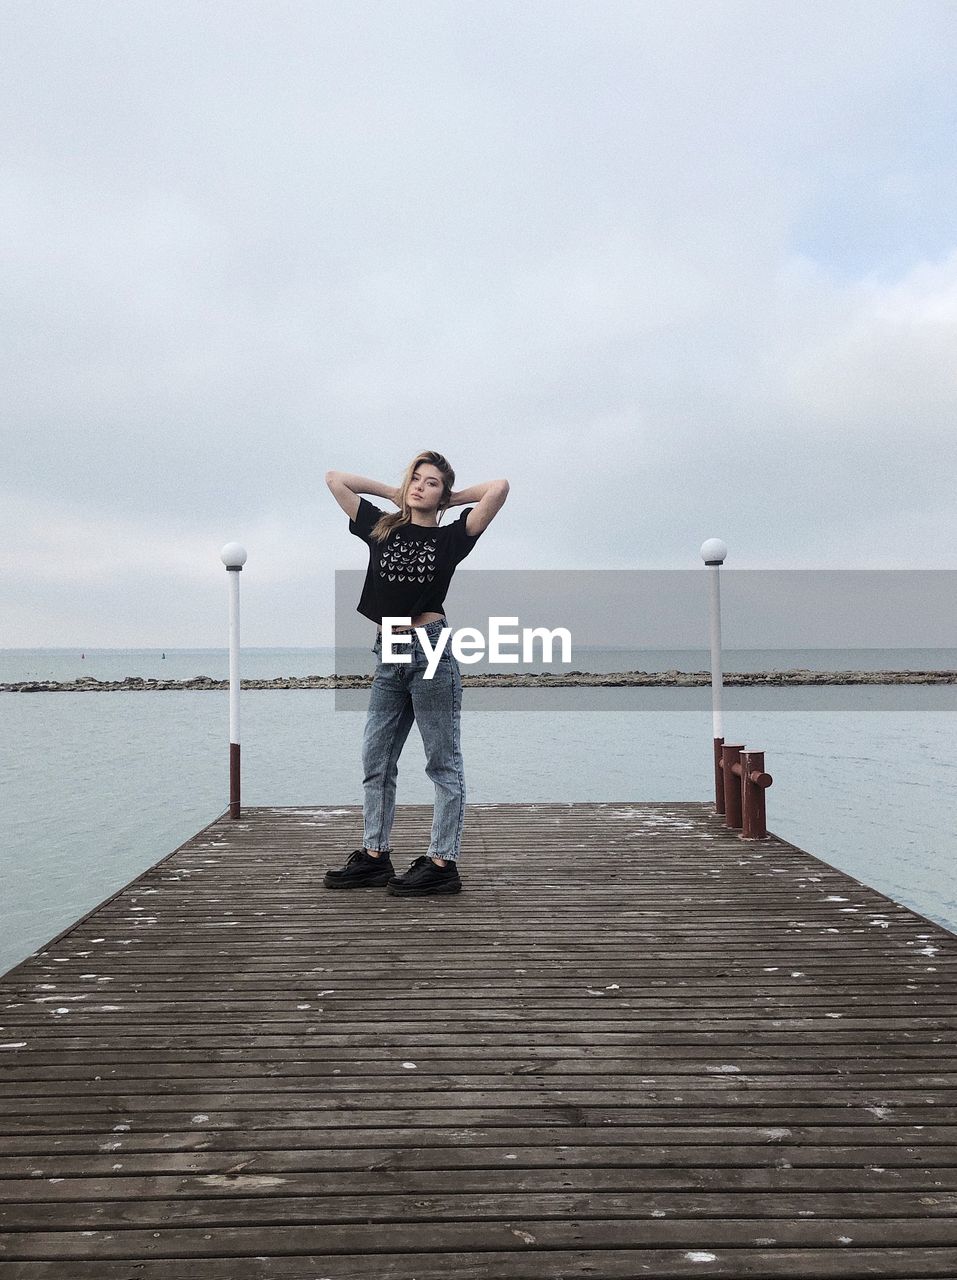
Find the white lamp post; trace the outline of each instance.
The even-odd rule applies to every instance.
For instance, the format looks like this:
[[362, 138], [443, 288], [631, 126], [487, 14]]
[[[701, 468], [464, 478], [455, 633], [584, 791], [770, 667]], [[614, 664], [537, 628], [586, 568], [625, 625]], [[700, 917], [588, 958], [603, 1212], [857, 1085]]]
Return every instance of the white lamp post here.
[[221, 559], [227, 570], [229, 586], [229, 787], [230, 791], [229, 812], [230, 819], [238, 819], [240, 815], [240, 678], [239, 669], [240, 615], [239, 574], [247, 558], [246, 550], [239, 543], [227, 543], [221, 550]]
[[723, 777], [721, 773], [721, 749], [724, 741], [722, 718], [722, 685], [721, 624], [719, 574], [720, 568], [728, 553], [727, 545], [719, 539], [713, 538], [705, 541], [699, 550], [706, 566], [710, 569], [709, 581], [710, 593], [710, 640], [713, 733], [716, 799], [719, 811], [723, 811]]

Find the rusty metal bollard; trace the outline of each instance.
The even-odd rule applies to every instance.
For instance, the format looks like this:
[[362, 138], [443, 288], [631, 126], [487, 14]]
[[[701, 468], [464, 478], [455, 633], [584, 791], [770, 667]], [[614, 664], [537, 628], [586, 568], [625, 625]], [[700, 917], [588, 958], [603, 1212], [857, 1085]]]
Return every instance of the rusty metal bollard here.
[[740, 772], [735, 770], [735, 766], [739, 764], [740, 754], [744, 749], [744, 744], [724, 744], [721, 751], [724, 780], [725, 826], [738, 830], [742, 824], [742, 802]]
[[772, 783], [772, 776], [764, 771], [764, 751], [743, 751], [740, 763], [742, 786], [743, 827], [740, 838], [758, 840], [767, 838], [766, 819], [765, 791]]

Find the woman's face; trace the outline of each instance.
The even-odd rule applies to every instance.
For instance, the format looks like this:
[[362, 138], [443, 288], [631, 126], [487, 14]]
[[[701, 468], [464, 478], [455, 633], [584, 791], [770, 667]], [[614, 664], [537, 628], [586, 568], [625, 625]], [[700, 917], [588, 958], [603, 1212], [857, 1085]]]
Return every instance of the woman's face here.
[[407, 502], [412, 509], [424, 514], [431, 512], [437, 509], [441, 502], [443, 494], [443, 480], [441, 472], [433, 464], [421, 463], [416, 466], [407, 490]]

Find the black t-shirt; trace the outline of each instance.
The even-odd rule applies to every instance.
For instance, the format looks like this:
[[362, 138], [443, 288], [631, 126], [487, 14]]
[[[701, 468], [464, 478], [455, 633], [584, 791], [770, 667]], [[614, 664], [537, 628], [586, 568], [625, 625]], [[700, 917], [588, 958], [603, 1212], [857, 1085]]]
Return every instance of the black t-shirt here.
[[466, 521], [471, 507], [464, 509], [458, 519], [447, 525], [428, 527], [407, 523], [394, 528], [384, 542], [378, 542], [370, 536], [373, 527], [385, 512], [361, 496], [355, 519], [349, 521], [349, 531], [368, 544], [370, 549], [369, 563], [357, 611], [381, 625], [383, 616], [414, 617], [423, 612], [444, 612], [444, 600], [457, 564], [471, 552], [481, 534], [470, 536], [466, 530]]

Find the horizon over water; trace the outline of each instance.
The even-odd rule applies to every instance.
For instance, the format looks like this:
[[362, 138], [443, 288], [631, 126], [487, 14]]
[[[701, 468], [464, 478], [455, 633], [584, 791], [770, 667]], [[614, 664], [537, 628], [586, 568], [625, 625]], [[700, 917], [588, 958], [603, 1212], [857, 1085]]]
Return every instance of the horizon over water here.
[[[228, 692], [6, 693], [0, 781], [0, 862], [5, 890], [0, 906], [0, 972], [5, 972], [225, 812], [228, 804]], [[918, 689], [904, 688], [898, 709], [838, 704], [839, 687], [823, 687], [813, 712], [792, 703], [725, 708], [725, 738], [764, 750], [773, 785], [767, 793], [768, 830], [957, 933], [955, 715], [946, 703], [930, 708]], [[461, 728], [468, 804], [525, 801], [713, 801], [711, 708], [689, 704], [685, 690], [617, 690], [606, 708], [597, 710], [584, 689], [569, 688], [545, 711], [518, 699], [503, 710], [492, 690], [466, 689]], [[328, 690], [246, 690], [242, 694], [243, 804], [358, 806], [342, 855], [361, 842], [361, 739], [365, 711], [338, 708]], [[76, 678], [228, 676], [226, 649], [89, 649], [62, 647], [0, 650], [0, 682]], [[957, 649], [728, 649], [722, 654], [724, 670], [957, 669]], [[572, 664], [551, 664], [560, 670], [709, 670], [708, 650], [587, 649], [575, 646]], [[240, 665], [244, 678], [332, 674], [337, 650], [329, 647], [244, 648]], [[398, 805], [433, 803], [420, 737], [413, 731], [399, 760]], [[375, 668], [371, 648], [350, 651], [362, 671]], [[407, 846], [397, 827], [399, 858], [423, 852]]]

